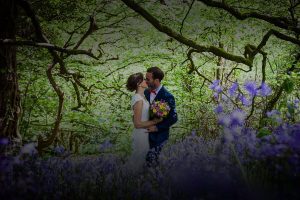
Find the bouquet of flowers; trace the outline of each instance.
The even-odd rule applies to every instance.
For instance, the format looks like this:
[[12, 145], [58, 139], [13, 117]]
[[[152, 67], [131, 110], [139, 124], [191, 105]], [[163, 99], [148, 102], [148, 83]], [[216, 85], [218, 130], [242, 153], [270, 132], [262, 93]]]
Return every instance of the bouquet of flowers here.
[[155, 101], [151, 104], [150, 111], [150, 116], [156, 118], [154, 117], [159, 118], [164, 118], [168, 116], [170, 109], [169, 105], [168, 104], [168, 103], [163, 100], [159, 100], [161, 101]]

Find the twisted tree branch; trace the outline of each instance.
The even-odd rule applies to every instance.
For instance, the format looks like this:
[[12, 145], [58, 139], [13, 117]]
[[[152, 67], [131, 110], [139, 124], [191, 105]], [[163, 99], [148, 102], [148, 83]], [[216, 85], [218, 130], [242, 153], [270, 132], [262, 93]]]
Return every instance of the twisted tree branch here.
[[192, 40], [186, 38], [179, 34], [175, 32], [170, 28], [169, 27], [162, 24], [153, 16], [148, 12], [132, 0], [122, 0], [127, 6], [133, 10], [138, 13], [154, 26], [159, 31], [164, 33], [173, 38], [179, 42], [199, 51], [212, 53], [217, 56], [225, 58], [225, 59], [233, 61], [238, 63], [242, 63], [248, 66], [252, 66], [252, 60], [237, 55], [231, 54], [227, 52], [220, 48], [218, 48], [214, 46], [203, 46], [198, 44]]
[[[20, 6], [26, 13], [29, 18], [30, 18], [35, 29], [35, 32], [37, 43], [30, 41], [19, 41], [16, 43], [16, 41], [11, 41], [10, 40], [11, 44], [16, 44], [19, 42], [19, 44], [40, 47], [47, 48], [52, 56], [53, 58], [52, 64], [48, 67], [47, 72], [47, 76], [51, 85], [55, 91], [59, 99], [58, 109], [54, 126], [53, 131], [52, 129], [51, 134], [45, 141], [40, 135], [38, 138], [38, 149], [41, 154], [43, 149], [51, 145], [55, 139], [58, 135], [60, 124], [63, 116], [62, 113], [64, 98], [64, 94], [56, 82], [53, 76], [52, 72], [57, 63], [60, 67], [60, 74], [65, 75], [72, 76], [75, 80], [73, 85], [76, 92], [78, 95], [78, 89], [77, 84], [84, 88], [82, 84], [78, 84], [79, 81], [76, 76], [68, 71], [65, 66], [64, 59], [71, 55], [81, 54], [85, 54], [97, 59], [91, 52], [77, 49], [87, 37], [90, 34], [97, 29], [94, 19], [90, 17], [90, 26], [88, 30], [78, 42], [74, 48], [72, 49], [61, 48], [51, 44], [47, 38], [43, 33], [42, 29], [34, 11], [28, 1], [24, 0], [17, 0]], [[63, 54], [59, 55], [57, 52], [67, 53], [67, 56], [63, 56]], [[81, 106], [81, 99], [77, 99], [79, 104], [77, 108]], [[72, 36], [71, 35], [69, 39], [66, 43], [66, 47]]]
[[275, 17], [258, 13], [256, 12], [242, 13], [238, 10], [229, 5], [223, 1], [219, 2], [210, 0], [198, 0], [198, 1], [203, 3], [208, 6], [218, 8], [226, 11], [235, 17], [240, 20], [244, 20], [249, 18], [253, 18], [262, 20], [274, 25], [283, 29], [288, 30], [294, 31], [294, 32], [299, 34], [300, 32], [300, 28], [296, 26], [295, 25], [293, 21], [287, 18], [281, 17]]
[[28, 41], [22, 40], [24, 41], [18, 41], [10, 39], [0, 39], [0, 45], [5, 45], [24, 46], [29, 46], [41, 48], [45, 48], [49, 50], [56, 51], [68, 54], [69, 55], [78, 55], [80, 54], [87, 55], [93, 58], [98, 60], [98, 57], [94, 55], [89, 51], [84, 50], [72, 49], [65, 48], [61, 47], [48, 43], [38, 42]]

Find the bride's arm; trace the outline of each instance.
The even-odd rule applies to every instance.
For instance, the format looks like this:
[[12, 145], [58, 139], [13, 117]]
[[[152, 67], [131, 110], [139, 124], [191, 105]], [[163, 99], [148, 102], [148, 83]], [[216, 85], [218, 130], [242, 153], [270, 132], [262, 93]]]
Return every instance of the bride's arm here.
[[142, 100], [138, 101], [134, 104], [133, 111], [134, 109], [134, 115], [133, 119], [134, 127], [137, 128], [146, 128], [156, 124], [160, 122], [162, 120], [160, 119], [156, 119], [148, 121], [141, 121], [142, 116], [143, 102]]

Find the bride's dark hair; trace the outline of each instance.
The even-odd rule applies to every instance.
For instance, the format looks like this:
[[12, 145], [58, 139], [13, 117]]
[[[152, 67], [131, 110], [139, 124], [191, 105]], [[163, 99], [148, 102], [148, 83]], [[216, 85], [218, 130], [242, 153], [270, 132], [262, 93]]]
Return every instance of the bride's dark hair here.
[[138, 84], [142, 82], [144, 78], [142, 73], [136, 73], [131, 75], [130, 75], [127, 80], [126, 86], [128, 90], [132, 92], [133, 91], [137, 89], [138, 85]]

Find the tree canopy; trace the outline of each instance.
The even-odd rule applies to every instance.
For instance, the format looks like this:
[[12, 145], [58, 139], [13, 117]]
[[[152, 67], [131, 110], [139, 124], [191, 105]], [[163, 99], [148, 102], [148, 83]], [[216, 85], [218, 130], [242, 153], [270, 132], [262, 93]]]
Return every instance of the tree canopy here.
[[[148, 66], [161, 66], [166, 73], [164, 83], [175, 95], [181, 120], [174, 128], [173, 140], [177, 140], [194, 129], [216, 134], [216, 120], [213, 114], [213, 110], [225, 96], [237, 108], [247, 110], [247, 126], [260, 127], [266, 126], [267, 113], [276, 108], [286, 110], [287, 102], [300, 97], [297, 88], [299, 84], [299, 1], [274, 1], [270, 2], [254, 1], [179, 1], [134, 1], [130, 0], [114, 1], [95, 0], [91, 1], [38, 1], [16, 0], [9, 3], [3, 1], [1, 8], [7, 12], [1, 16], [2, 24], [9, 23], [16, 24], [10, 36], [6, 35], [7, 30], [3, 28], [0, 43], [1, 47], [5, 50], [1, 53], [16, 51], [16, 58], [4, 57], [11, 60], [13, 71], [17, 74], [14, 87], [4, 86], [10, 83], [6, 65], [2, 63], [2, 83], [1, 98], [7, 99], [7, 94], [15, 96], [19, 101], [10, 102], [1, 100], [1, 115], [1, 135], [14, 138], [22, 136], [23, 140], [38, 140], [40, 150], [47, 148], [55, 143], [66, 143], [66, 138], [70, 137], [79, 144], [92, 143], [97, 138], [98, 142], [110, 138], [122, 152], [129, 147], [128, 134], [131, 128], [129, 100], [131, 95], [125, 88], [125, 80], [133, 72], [144, 72]], [[237, 98], [229, 97], [226, 92], [234, 82], [241, 84], [251, 80], [258, 84], [267, 83], [273, 89], [272, 96], [250, 98], [251, 105], [246, 106]], [[214, 80], [219, 80], [224, 90], [213, 99], [213, 92], [209, 88]], [[12, 127], [7, 120], [12, 116], [8, 113], [15, 113]], [[13, 15], [9, 22], [4, 22], [8, 13]], [[295, 115], [292, 120], [299, 119]], [[240, 94], [246, 94], [241, 89]], [[12, 14], [16, 8], [18, 12]], [[69, 145], [74, 146], [72, 141]]]

